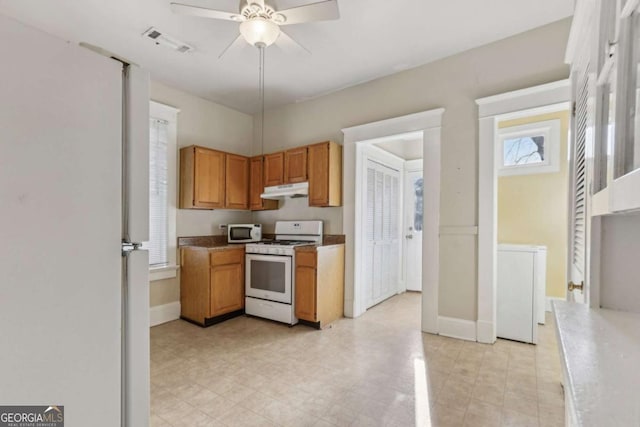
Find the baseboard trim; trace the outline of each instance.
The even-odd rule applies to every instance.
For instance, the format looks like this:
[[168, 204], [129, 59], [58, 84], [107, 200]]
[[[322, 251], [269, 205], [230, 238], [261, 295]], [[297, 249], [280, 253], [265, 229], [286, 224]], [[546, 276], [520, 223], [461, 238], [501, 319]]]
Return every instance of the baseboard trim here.
[[439, 316], [438, 319], [438, 333], [441, 335], [454, 338], [471, 341], [476, 341], [476, 322], [462, 319]]
[[496, 340], [496, 330], [493, 322], [477, 320], [477, 341], [481, 343], [493, 344]]
[[552, 301], [566, 301], [566, 298], [554, 297], [546, 297], [545, 307], [545, 311], [550, 312], [552, 312]]
[[181, 306], [179, 301], [174, 302], [162, 305], [154, 306], [150, 308], [150, 326], [152, 327], [160, 324], [179, 319], [180, 318]]

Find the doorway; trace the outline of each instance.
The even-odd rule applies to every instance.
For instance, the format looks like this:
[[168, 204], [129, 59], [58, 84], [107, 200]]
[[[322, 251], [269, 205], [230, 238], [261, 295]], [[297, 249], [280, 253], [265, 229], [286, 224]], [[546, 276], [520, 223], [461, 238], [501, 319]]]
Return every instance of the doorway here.
[[[365, 292], [367, 309], [395, 295], [406, 291], [410, 280], [411, 290], [422, 291], [421, 275], [422, 271], [422, 225], [423, 207], [422, 196], [423, 132], [414, 132], [363, 142], [363, 156], [365, 165], [359, 178], [362, 182], [362, 192], [355, 197], [361, 198], [366, 210], [365, 217], [361, 224], [365, 242], [362, 252], [356, 253], [356, 257], [361, 257], [365, 268]], [[415, 186], [419, 186], [419, 196], [417, 199]], [[417, 215], [420, 224], [414, 223]]]
[[421, 315], [422, 332], [438, 333], [439, 239], [440, 183], [440, 126], [444, 109], [436, 109], [344, 129], [344, 194], [343, 227], [346, 238], [345, 283], [345, 317], [358, 317], [366, 311], [365, 264], [362, 257], [358, 257], [366, 243], [362, 222], [365, 217], [366, 208], [361, 197], [355, 196], [362, 193], [364, 185], [360, 178], [366, 166], [364, 152], [368, 142], [393, 136], [418, 132], [422, 134], [424, 155], [423, 159], [424, 181], [423, 198], [425, 206], [423, 220], [422, 258], [420, 264], [422, 276]]
[[405, 165], [404, 194], [404, 259], [404, 272], [405, 286], [407, 291], [422, 291], [422, 268], [415, 268], [421, 264], [422, 251], [423, 219], [424, 199], [423, 195], [424, 191], [424, 184], [422, 164], [422, 159], [407, 161]]
[[520, 117], [526, 109], [530, 115], [549, 113], [552, 107], [555, 111], [568, 110], [571, 97], [569, 80], [565, 80], [476, 100], [479, 107], [479, 119], [478, 218], [478, 316], [476, 328], [476, 340], [485, 343], [492, 343], [496, 341], [497, 311], [497, 275], [496, 266], [498, 237], [497, 222], [498, 209], [497, 188], [497, 170], [496, 165], [499, 159], [496, 141], [499, 122]]

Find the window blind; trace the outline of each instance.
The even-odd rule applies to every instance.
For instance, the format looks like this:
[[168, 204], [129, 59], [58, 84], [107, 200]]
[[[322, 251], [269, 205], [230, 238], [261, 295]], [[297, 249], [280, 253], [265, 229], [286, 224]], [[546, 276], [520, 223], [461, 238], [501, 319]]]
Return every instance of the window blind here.
[[150, 179], [149, 184], [150, 222], [150, 240], [148, 244], [150, 266], [160, 266], [168, 264], [168, 127], [169, 123], [164, 120], [150, 118]]

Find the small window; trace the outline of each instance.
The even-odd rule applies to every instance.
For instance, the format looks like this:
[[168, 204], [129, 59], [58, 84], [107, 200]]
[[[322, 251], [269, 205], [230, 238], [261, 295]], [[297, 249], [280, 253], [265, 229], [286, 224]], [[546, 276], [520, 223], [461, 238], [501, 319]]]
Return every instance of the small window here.
[[542, 134], [537, 136], [530, 136], [507, 139], [503, 140], [503, 166], [514, 166], [536, 164], [545, 164], [545, 159], [544, 150], [545, 138]]
[[500, 176], [548, 173], [559, 171], [560, 140], [560, 120], [553, 120], [536, 122], [522, 125], [505, 127], [498, 130], [499, 141], [496, 159]]

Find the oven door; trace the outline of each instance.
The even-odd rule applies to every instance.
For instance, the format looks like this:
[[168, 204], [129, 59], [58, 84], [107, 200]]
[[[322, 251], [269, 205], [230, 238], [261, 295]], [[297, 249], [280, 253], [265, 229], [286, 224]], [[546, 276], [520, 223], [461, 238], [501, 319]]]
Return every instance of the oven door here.
[[292, 256], [287, 256], [246, 254], [246, 275], [245, 280], [246, 296], [251, 297], [285, 303], [292, 304]]

